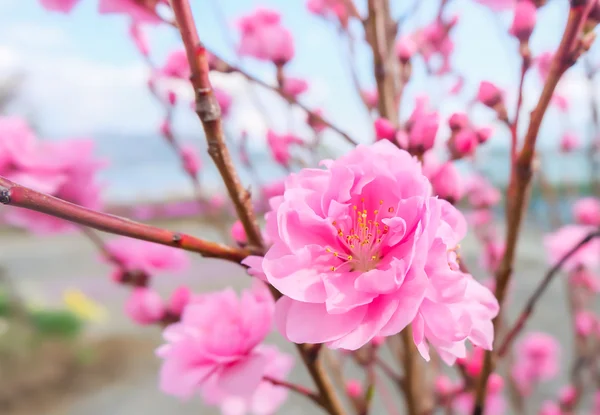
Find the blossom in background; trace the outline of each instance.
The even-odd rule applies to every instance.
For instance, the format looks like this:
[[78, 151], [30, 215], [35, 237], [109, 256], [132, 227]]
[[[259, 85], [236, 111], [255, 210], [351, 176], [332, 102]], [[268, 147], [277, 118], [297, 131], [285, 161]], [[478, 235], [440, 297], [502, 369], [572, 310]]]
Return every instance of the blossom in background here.
[[332, 15], [336, 17], [345, 28], [348, 23], [349, 16], [347, 7], [343, 0], [308, 0], [306, 4], [307, 4], [307, 9], [313, 14], [325, 17]]
[[[284, 195], [271, 199], [271, 210], [266, 216], [266, 234], [273, 243], [259, 266], [269, 282], [284, 295], [277, 303], [275, 321], [279, 330], [288, 340], [299, 343], [325, 343], [332, 348], [358, 349], [375, 337], [396, 334], [414, 320], [429, 287], [442, 282], [444, 272], [453, 265], [439, 259], [439, 254], [429, 259], [428, 254], [432, 247], [454, 249], [464, 233], [464, 220], [459, 212], [448, 203], [433, 197], [430, 184], [416, 159], [386, 140], [367, 146], [361, 146], [335, 161], [323, 161], [324, 169], [305, 169], [286, 178]], [[465, 294], [468, 281], [461, 279], [455, 284], [450, 280], [446, 291], [455, 293], [456, 313], [472, 314], [469, 301], [479, 302], [478, 296], [459, 299], [461, 288]]]
[[363, 99], [367, 105], [371, 110], [376, 109], [378, 105], [378, 92], [376, 88], [374, 89], [361, 91], [361, 95]]
[[518, 0], [474, 0], [475, 2], [488, 7], [494, 11], [501, 11], [513, 9], [517, 1]]
[[511, 375], [520, 391], [525, 396], [529, 396], [535, 387], [539, 382], [549, 380], [556, 376], [558, 372], [558, 363], [560, 348], [557, 340], [548, 334], [534, 332], [536, 333], [529, 333], [516, 345], [516, 359], [511, 370]]
[[464, 189], [463, 180], [454, 163], [448, 161], [444, 163], [440, 163], [436, 158], [434, 152], [427, 152], [424, 157], [423, 164], [423, 173], [430, 181], [432, 185], [434, 194], [452, 203], [458, 202], [463, 197]]
[[39, 0], [41, 5], [46, 9], [50, 11], [55, 11], [65, 13], [69, 13], [75, 6], [80, 0]]
[[581, 198], [574, 204], [572, 209], [573, 215], [577, 223], [584, 225], [600, 226], [600, 199], [591, 196], [589, 197]]
[[274, 304], [271, 295], [263, 283], [257, 281], [251, 290], [244, 291], [239, 298], [232, 289], [198, 296], [186, 306], [179, 322], [171, 325], [164, 330], [164, 337], [166, 344], [157, 349], [157, 354], [163, 361], [160, 373], [160, 387], [165, 393], [184, 398], [189, 398], [200, 392], [208, 404], [221, 404], [228, 397], [237, 399], [244, 402], [250, 402], [262, 384], [263, 377], [268, 375], [270, 365], [277, 362], [273, 358], [273, 349], [260, 345], [265, 337], [271, 330]]
[[162, 320], [166, 312], [166, 307], [160, 295], [150, 288], [144, 287], [135, 287], [131, 292], [128, 299], [125, 304], [125, 313], [135, 322], [141, 325], [149, 325], [154, 324]]
[[100, 14], [125, 14], [131, 17], [133, 21], [140, 23], [158, 24], [162, 22], [156, 11], [157, 5], [161, 3], [166, 3], [166, 0], [99, 0], [98, 10]]
[[554, 56], [554, 52], [547, 51], [539, 55], [535, 58], [534, 63], [538, 71], [540, 78], [545, 81], [549, 74], [550, 69], [552, 61]]
[[182, 160], [184, 169], [190, 176], [196, 177], [201, 167], [201, 160], [196, 149], [193, 145], [183, 145], [180, 149], [180, 156]]
[[[588, 235], [596, 229], [592, 226], [578, 225], [566, 225], [552, 233], [547, 234], [544, 238], [544, 243], [548, 258], [549, 264], [555, 264]], [[564, 263], [563, 268], [567, 271], [573, 271], [580, 267], [586, 267], [593, 268], [600, 264], [600, 255], [597, 254], [600, 252], [600, 238], [595, 238], [585, 245], [581, 247]]]
[[[225, 118], [229, 115], [232, 102], [232, 98], [230, 94], [223, 90], [219, 88], [213, 88], [214, 95], [221, 109], [221, 115]], [[195, 102], [194, 105], [195, 107]]]
[[159, 75], [167, 77], [183, 79], [187, 80], [190, 78], [191, 72], [188, 61], [186, 51], [182, 48], [171, 51], [167, 56], [165, 63], [159, 70]]
[[291, 134], [286, 134], [280, 135], [271, 130], [267, 131], [267, 143], [273, 157], [276, 162], [285, 167], [289, 166], [289, 163], [291, 159], [290, 148], [291, 145], [300, 145], [304, 144], [303, 140], [300, 138]]
[[309, 86], [307, 82], [303, 79], [290, 77], [285, 77], [283, 84], [282, 89], [285, 95], [292, 96], [290, 97], [297, 98], [301, 94], [307, 91]]
[[238, 243], [239, 244], [246, 244], [247, 242], [247, 238], [244, 227], [241, 221], [239, 220], [238, 220], [232, 225], [230, 234], [231, 234], [232, 239]]
[[184, 251], [179, 249], [150, 242], [124, 237], [118, 237], [107, 242], [105, 246], [110, 256], [114, 258], [128, 270], [139, 270], [151, 275], [161, 272], [180, 272], [185, 270], [189, 265], [189, 259]]
[[528, 42], [530, 37], [533, 32], [537, 19], [537, 9], [531, 0], [520, 0], [515, 7], [514, 18], [511, 26], [509, 30], [510, 34], [516, 37], [520, 42], [524, 43]]
[[538, 413], [538, 415], [563, 415], [563, 412], [558, 404], [552, 401], [544, 401]]
[[399, 145], [414, 154], [421, 154], [431, 149], [434, 145], [439, 126], [439, 115], [437, 111], [428, 111], [428, 99], [425, 95], [416, 99], [414, 109], [406, 124], [407, 132], [400, 131], [396, 138]]
[[251, 56], [260, 60], [270, 61], [279, 66], [285, 65], [294, 55], [294, 43], [290, 31], [281, 25], [281, 17], [278, 12], [270, 9], [258, 8], [253, 12], [239, 19], [238, 24], [241, 34], [240, 43], [238, 49], [241, 55]]
[[483, 209], [491, 207], [495, 205], [501, 200], [501, 192], [496, 188], [483, 176], [474, 173], [467, 181], [465, 186], [469, 202], [474, 208]]
[[571, 132], [565, 132], [561, 138], [560, 143], [560, 147], [561, 151], [567, 153], [572, 151], [576, 149], [579, 145], [579, 138], [575, 133]]
[[480, 84], [477, 96], [477, 100], [488, 107], [493, 108], [504, 100], [504, 91], [491, 82], [487, 81], [482, 81]]
[[[489, 377], [486, 391], [487, 393], [485, 401], [485, 415], [505, 415], [507, 407], [506, 402], [503, 396], [504, 382], [503, 378], [499, 375], [493, 372]], [[453, 403], [454, 409], [460, 414], [467, 415], [472, 413], [475, 401], [474, 393], [470, 392], [458, 394]]]

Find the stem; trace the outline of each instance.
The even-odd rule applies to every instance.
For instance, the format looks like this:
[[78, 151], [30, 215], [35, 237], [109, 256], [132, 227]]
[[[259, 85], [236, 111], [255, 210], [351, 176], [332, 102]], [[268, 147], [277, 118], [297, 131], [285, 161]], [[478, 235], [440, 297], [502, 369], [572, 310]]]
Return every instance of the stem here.
[[419, 367], [419, 362], [417, 359], [417, 351], [412, 338], [412, 329], [409, 325], [400, 333], [403, 341], [404, 349], [404, 359], [405, 395], [408, 415], [420, 415], [427, 412], [425, 398], [422, 394], [424, 381], [422, 367]]
[[527, 55], [525, 54], [522, 55], [522, 61], [521, 72], [518, 91], [518, 96], [515, 115], [513, 121], [510, 125], [511, 137], [511, 163], [515, 163], [517, 154], [518, 136], [518, 127], [519, 117], [521, 110], [523, 99], [523, 92], [524, 82], [525, 76], [529, 68], [531, 61], [530, 57], [527, 50]]
[[130, 237], [160, 244], [179, 248], [189, 251], [198, 253], [206, 257], [212, 257], [225, 259], [238, 263], [251, 254], [248, 250], [229, 247], [221, 244], [207, 241], [185, 234], [159, 228], [109, 214], [94, 211], [16, 184], [0, 175], [0, 203], [8, 205], [32, 210], [60, 218], [85, 226], [106, 232]]
[[[555, 88], [560, 78], [564, 73], [576, 60], [578, 50], [577, 46], [578, 37], [592, 5], [590, 0], [583, 6], [571, 6], [566, 27], [561, 42], [552, 62], [549, 74], [536, 107], [532, 112], [530, 122], [523, 147], [512, 166], [506, 206], [507, 218], [506, 248], [500, 265], [496, 275], [496, 284], [495, 295], [502, 309], [507, 287], [511, 276], [521, 223], [526, 204], [528, 191], [532, 173], [531, 165], [535, 152], [535, 146], [539, 129], [545, 112], [548, 106]], [[486, 351], [481, 375], [476, 392], [476, 401], [474, 406], [473, 415], [480, 415], [484, 413], [487, 381], [494, 368], [493, 351]], [[494, 320], [494, 330], [496, 339], [499, 330], [500, 314]]]
[[252, 207], [250, 194], [242, 185], [236, 172], [229, 152], [226, 146], [221, 121], [221, 112], [209, 78], [209, 69], [207, 52], [205, 48], [200, 42], [188, 0], [170, 0], [185, 48], [191, 71], [191, 81], [195, 91], [196, 99], [196, 111], [203, 126], [208, 146], [208, 152], [218, 169], [224, 181], [239, 218], [243, 225], [250, 245], [257, 248], [262, 248], [263, 244], [262, 237], [257, 225], [255, 216]]
[[501, 357], [508, 351], [510, 346], [524, 326], [527, 320], [533, 313], [535, 306], [551, 282], [553, 278], [562, 268], [565, 262], [580, 249], [595, 238], [600, 237], [600, 229], [590, 233], [584, 238], [560, 259], [546, 274], [542, 281], [534, 291], [527, 301], [516, 322], [507, 334], [498, 349], [498, 356]]
[[375, 358], [375, 363], [393, 383], [402, 391], [403, 391], [405, 387], [405, 383], [404, 379], [393, 370], [387, 363], [377, 356]]
[[301, 385], [296, 384], [282, 380], [276, 379], [268, 376], [264, 376], [262, 380], [269, 382], [273, 385], [283, 387], [291, 391], [302, 395], [311, 400], [319, 406], [323, 406], [323, 403], [318, 394]]

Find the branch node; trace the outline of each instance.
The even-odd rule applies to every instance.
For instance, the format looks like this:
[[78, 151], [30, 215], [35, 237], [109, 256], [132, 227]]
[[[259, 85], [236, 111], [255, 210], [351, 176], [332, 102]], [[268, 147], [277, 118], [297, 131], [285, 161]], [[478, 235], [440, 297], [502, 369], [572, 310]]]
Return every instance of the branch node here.
[[216, 99], [212, 93], [212, 88], [198, 88], [196, 91], [197, 96], [196, 101], [196, 111], [202, 122], [213, 122], [218, 121], [221, 117], [221, 110], [219, 105]]
[[10, 189], [4, 188], [0, 191], [0, 203], [7, 205], [11, 203], [11, 198]]

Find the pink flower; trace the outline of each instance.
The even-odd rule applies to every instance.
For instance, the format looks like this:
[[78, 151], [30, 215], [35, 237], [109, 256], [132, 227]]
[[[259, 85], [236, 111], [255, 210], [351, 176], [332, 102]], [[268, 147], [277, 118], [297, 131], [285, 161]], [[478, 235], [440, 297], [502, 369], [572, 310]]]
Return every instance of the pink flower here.
[[538, 415], [563, 415], [563, 413], [559, 405], [554, 402], [550, 401], [544, 401], [538, 413]]
[[[274, 415], [287, 398], [288, 394], [288, 389], [280, 386], [274, 386], [271, 382], [262, 380], [259, 384], [253, 394], [249, 397], [238, 396], [225, 394], [213, 387], [214, 383], [209, 382], [207, 386], [203, 388], [203, 393], [206, 403], [211, 404], [218, 405], [223, 415], [242, 415], [246, 414], [259, 415]], [[291, 370], [294, 362], [292, 356], [279, 352], [277, 347], [265, 345], [261, 347], [261, 353], [266, 357], [267, 361], [264, 371], [264, 376], [277, 380], [284, 380]]]
[[417, 98], [413, 112], [408, 121], [408, 150], [412, 153], [416, 152], [421, 153], [425, 152], [433, 147], [439, 126], [439, 114], [436, 112], [428, 112], [427, 109], [428, 98], [424, 96]]
[[439, 164], [430, 157], [428, 157], [428, 153], [426, 153], [424, 164], [423, 172], [429, 179], [432, 185], [434, 193], [435, 194], [453, 204], [461, 199], [463, 192], [463, 186], [462, 179], [453, 162], [446, 162], [443, 164]]
[[600, 226], [600, 199], [592, 197], [588, 197], [577, 200], [573, 207], [573, 215], [577, 223], [584, 225]]
[[481, 127], [476, 129], [475, 132], [476, 135], [480, 144], [482, 144], [488, 141], [488, 140], [492, 135], [494, 131], [495, 130], [491, 127], [487, 126], [485, 127]]
[[469, 119], [467, 113], [458, 112], [457, 113], [453, 113], [450, 117], [448, 121], [449, 126], [452, 131], [457, 131], [466, 128], [469, 124]]
[[481, 348], [475, 347], [469, 355], [465, 358], [458, 358], [457, 363], [464, 367], [467, 374], [472, 377], [477, 377], [480, 373], [483, 367], [483, 363], [484, 355], [485, 351]]
[[163, 76], [188, 80], [190, 77], [191, 73], [186, 53], [184, 49], [178, 49], [170, 52], [166, 59], [164, 66], [160, 69], [159, 73]]
[[40, 0], [41, 5], [47, 10], [51, 11], [55, 11], [63, 13], [68, 13], [72, 10], [79, 0]]
[[[555, 264], [581, 241], [585, 237], [594, 230], [594, 227], [581, 225], [566, 225], [554, 232], [546, 235], [544, 239], [544, 244], [547, 252], [549, 263]], [[565, 262], [563, 268], [567, 271], [571, 271], [581, 266], [592, 268], [600, 264], [600, 255], [597, 254], [600, 252], [600, 238], [595, 238], [579, 249]]]
[[559, 110], [563, 112], [563, 113], [568, 111], [569, 107], [569, 103], [566, 97], [558, 93], [554, 93], [552, 96], [551, 101], [552, 104], [557, 106]]
[[466, 185], [466, 191], [468, 195], [470, 204], [477, 209], [486, 208], [493, 206], [499, 202], [501, 198], [501, 195], [499, 191], [481, 175], [473, 175]]
[[187, 305], [190, 301], [192, 295], [190, 289], [186, 286], [181, 286], [173, 291], [169, 300], [168, 306], [168, 310], [172, 315], [176, 316], [180, 316]]
[[449, 35], [450, 29], [453, 27], [457, 20], [450, 21], [448, 24], [435, 19], [432, 23], [413, 34], [414, 41], [418, 47], [420, 53], [428, 65], [434, 56], [439, 55], [442, 61], [441, 65], [435, 72], [439, 75], [449, 72], [450, 68], [450, 56], [454, 49], [454, 44]]
[[502, 102], [503, 98], [503, 91], [494, 84], [488, 81], [482, 81], [480, 84], [477, 96], [477, 100], [489, 107], [493, 108], [498, 104]]
[[537, 16], [537, 9], [533, 2], [526, 0], [521, 0], [516, 4], [514, 18], [510, 29], [510, 33], [517, 38], [520, 42], [524, 43], [528, 42], [536, 24]]
[[583, 288], [587, 292], [596, 293], [600, 293], [600, 279], [592, 272], [588, 269], [584, 267], [579, 267], [570, 272], [569, 277], [569, 282], [574, 285]]
[[[503, 384], [503, 380], [497, 373], [493, 373], [489, 376], [487, 394], [485, 401], [485, 415], [504, 415], [506, 412], [506, 403], [502, 394]], [[458, 413], [466, 415], [472, 413], [475, 401], [473, 393], [467, 392], [459, 395], [455, 398], [453, 406]]]
[[183, 145], [180, 150], [180, 156], [182, 160], [185, 171], [190, 175], [196, 177], [200, 169], [201, 165], [201, 161], [199, 156], [194, 146], [190, 145]]
[[517, 344], [516, 351], [516, 360], [511, 371], [512, 376], [520, 391], [524, 396], [528, 396], [533, 392], [533, 388], [541, 381], [550, 380], [558, 374], [559, 345], [556, 339], [544, 333], [529, 333]]
[[139, 270], [151, 275], [161, 272], [180, 272], [184, 270], [189, 266], [189, 262], [188, 258], [184, 252], [178, 249], [145, 241], [123, 237], [119, 237], [106, 243], [106, 248], [110, 254], [120, 262], [123, 266], [129, 270]]
[[445, 396], [450, 394], [454, 389], [453, 381], [445, 375], [439, 375], [435, 378], [434, 385], [434, 389], [436, 393], [441, 396]]
[[477, 135], [473, 130], [467, 129], [463, 129], [456, 134], [448, 143], [452, 153], [455, 158], [461, 158], [465, 156], [473, 155], [479, 144], [479, 139]]
[[505, 242], [493, 238], [485, 242], [483, 254], [481, 258], [482, 262], [481, 264], [483, 268], [491, 274], [495, 273], [499, 266], [504, 254], [505, 248]]
[[294, 57], [294, 43], [291, 33], [281, 25], [281, 18], [278, 12], [269, 9], [259, 8], [252, 13], [241, 18], [237, 24], [241, 32], [241, 42], [239, 46], [239, 50], [240, 54], [254, 57], [261, 60], [270, 61], [280, 66], [285, 64]]
[[370, 110], [376, 109], [378, 105], [378, 93], [377, 89], [374, 89], [370, 90], [365, 90], [361, 91], [363, 98], [368, 106]]
[[387, 140], [383, 140], [369, 146], [360, 146], [338, 160], [322, 162], [324, 169], [304, 169], [287, 177], [284, 195], [271, 199], [271, 210], [266, 216], [266, 233], [273, 244], [264, 257], [262, 267], [268, 281], [284, 295], [276, 305], [276, 326], [288, 340], [298, 343], [326, 343], [329, 347], [353, 350], [360, 348], [376, 336], [387, 336], [398, 333], [413, 320], [423, 300], [429, 281], [450, 267], [447, 262], [428, 263], [428, 252], [435, 246], [455, 246], [462, 235], [461, 227], [464, 220], [454, 207], [432, 196], [431, 187], [416, 159]]
[[571, 385], [567, 385], [562, 388], [559, 392], [559, 401], [562, 406], [567, 408], [572, 407], [575, 403], [577, 399], [578, 393], [575, 387]]
[[250, 255], [244, 259], [241, 263], [247, 267], [248, 274], [261, 280], [261, 281], [268, 282], [264, 273], [262, 264], [263, 264], [264, 257], [260, 256]]
[[550, 68], [555, 53], [548, 51], [541, 54], [535, 58], [534, 62], [538, 70], [541, 80], [545, 81], [549, 74]]
[[593, 333], [598, 324], [596, 316], [592, 312], [586, 311], [581, 311], [576, 314], [575, 319], [575, 325], [576, 331], [579, 336], [586, 337]]
[[242, 223], [239, 219], [232, 225], [231, 232], [231, 236], [233, 240], [240, 244], [246, 244], [247, 242], [247, 237]]
[[579, 145], [579, 141], [578, 136], [571, 132], [565, 132], [562, 137], [560, 143], [560, 147], [561, 151], [567, 153], [572, 151], [576, 149]]
[[326, 129], [327, 128], [326, 124], [321, 121], [322, 120], [318, 118], [314, 115], [321, 117], [323, 116], [323, 112], [321, 109], [317, 109], [312, 112], [313, 113], [308, 113], [307, 118], [307, 123], [315, 132], [319, 133]]
[[213, 88], [214, 95], [221, 109], [222, 116], [226, 118], [229, 114], [232, 101], [232, 97], [225, 91], [221, 89], [217, 88]]
[[125, 305], [125, 312], [132, 320], [141, 325], [149, 325], [159, 322], [165, 316], [165, 308], [162, 298], [154, 291], [145, 287], [135, 287], [132, 291]]
[[160, 0], [99, 0], [99, 14], [106, 14], [121, 13], [129, 15], [134, 21], [141, 23], [150, 23], [155, 24], [163, 22], [156, 12], [156, 5], [164, 1]]
[[288, 166], [291, 158], [291, 155], [289, 149], [291, 145], [302, 145], [303, 143], [302, 139], [290, 134], [279, 135], [270, 129], [267, 133], [267, 143], [271, 151], [271, 153], [276, 162], [284, 166]]
[[374, 123], [375, 132], [377, 140], [384, 139], [393, 140], [396, 134], [396, 129], [394, 125], [388, 120], [384, 118], [378, 118]]
[[264, 199], [269, 200], [274, 197], [283, 195], [285, 188], [285, 184], [284, 180], [276, 180], [276, 181], [263, 185], [261, 189], [262, 194]]
[[363, 393], [363, 390], [362, 385], [359, 380], [353, 379], [349, 379], [346, 383], [346, 391], [348, 395], [352, 398], [357, 398], [362, 397]]
[[264, 285], [255, 285], [252, 291], [245, 291], [239, 299], [231, 289], [199, 296], [184, 309], [180, 322], [167, 327], [163, 333], [166, 344], [157, 349], [157, 355], [164, 360], [160, 373], [160, 388], [165, 393], [183, 398], [190, 398], [196, 391], [205, 392], [204, 398], [213, 404], [227, 396], [234, 396], [249, 400], [259, 387], [269, 361], [269, 353], [261, 348], [260, 344], [272, 328], [273, 301]]
[[147, 57], [150, 52], [149, 46], [148, 39], [146, 35], [142, 30], [140, 25], [136, 23], [132, 23], [130, 26], [129, 34], [138, 50], [142, 55]]
[[488, 7], [494, 11], [500, 11], [512, 9], [514, 7], [517, 0], [474, 0], [478, 3]]
[[409, 36], [402, 36], [397, 40], [396, 45], [396, 54], [399, 60], [404, 63], [408, 62], [411, 58], [417, 51], [418, 47], [415, 41]]
[[307, 0], [307, 8], [311, 13], [325, 17], [326, 17], [330, 14], [334, 15], [341, 23], [343, 27], [347, 26], [349, 17], [347, 8], [343, 1], [339, 0]]
[[298, 78], [286, 77], [284, 80], [282, 89], [285, 94], [292, 97], [297, 98], [301, 94], [308, 90], [308, 84], [305, 80]]

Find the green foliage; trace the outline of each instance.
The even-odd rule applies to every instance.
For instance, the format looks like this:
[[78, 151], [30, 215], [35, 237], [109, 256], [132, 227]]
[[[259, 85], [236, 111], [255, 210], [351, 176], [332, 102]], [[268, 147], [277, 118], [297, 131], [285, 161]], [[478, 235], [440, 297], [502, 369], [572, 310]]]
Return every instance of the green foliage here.
[[9, 315], [10, 313], [10, 299], [9, 294], [4, 291], [5, 290], [0, 290], [0, 317], [5, 317]]
[[37, 332], [41, 335], [72, 338], [76, 337], [82, 331], [83, 323], [75, 314], [67, 310], [36, 310], [31, 313], [30, 316], [32, 324]]

